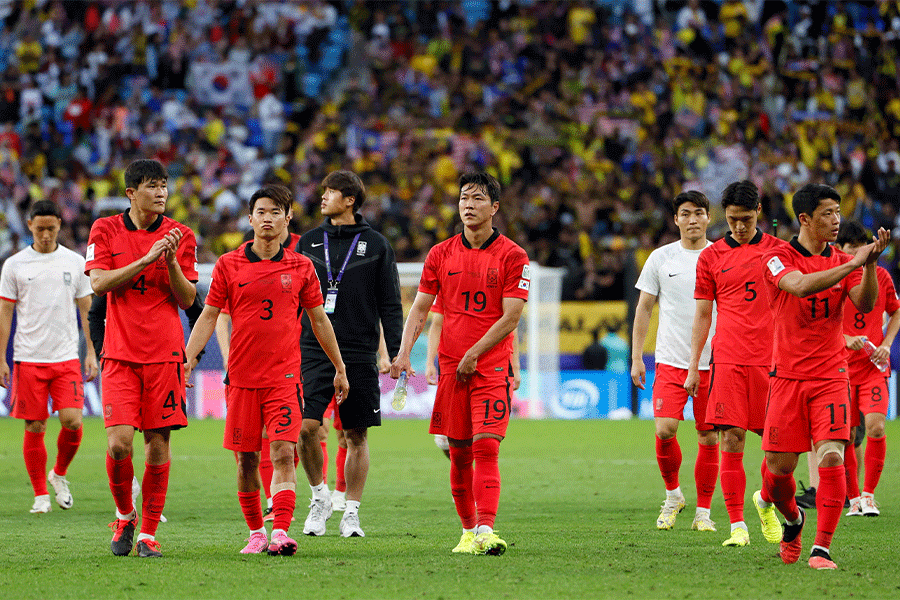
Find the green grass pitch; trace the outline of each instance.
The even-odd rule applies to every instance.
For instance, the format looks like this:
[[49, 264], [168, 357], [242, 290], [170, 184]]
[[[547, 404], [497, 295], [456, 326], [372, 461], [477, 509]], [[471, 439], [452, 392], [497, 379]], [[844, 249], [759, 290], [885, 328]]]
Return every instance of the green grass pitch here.
[[[680, 477], [689, 503], [672, 531], [657, 531], [654, 523], [664, 494], [655, 459], [651, 421], [513, 421], [501, 450], [502, 497], [496, 530], [511, 544], [505, 556], [496, 557], [452, 555], [461, 530], [449, 495], [448, 462], [432, 442], [423, 421], [393, 420], [370, 432], [371, 469], [360, 512], [366, 538], [344, 539], [337, 534], [339, 512], [329, 522], [326, 537], [312, 539], [301, 534], [309, 492], [302, 481], [292, 532], [300, 545], [296, 557], [242, 556], [238, 552], [248, 534], [237, 504], [234, 457], [221, 447], [222, 422], [194, 420], [187, 429], [173, 433], [173, 462], [166, 512], [169, 521], [157, 531], [165, 557], [158, 560], [111, 556], [109, 545], [113, 508], [104, 466], [105, 438], [100, 419], [87, 419], [82, 447], [68, 473], [75, 499], [73, 510], [30, 515], [31, 493], [21, 454], [22, 423], [2, 418], [0, 430], [0, 598], [188, 598], [194, 600], [209, 598], [430, 599], [713, 598], [900, 598], [900, 476], [900, 423], [888, 422], [888, 461], [876, 495], [883, 512], [879, 518], [842, 518], [832, 548], [839, 571], [815, 572], [805, 564], [815, 531], [815, 511], [811, 511], [800, 563], [785, 567], [775, 555], [778, 547], [764, 542], [750, 497], [759, 484], [759, 439], [748, 435], [746, 514], [752, 544], [744, 548], [722, 548], [729, 524], [719, 489], [711, 509], [719, 532], [701, 533], [690, 531], [695, 499], [692, 473], [697, 444], [690, 421], [678, 434], [685, 458]], [[52, 467], [58, 422], [51, 421], [46, 439]], [[806, 480], [805, 461], [801, 459], [798, 478]], [[333, 462], [336, 443], [331, 435], [329, 450]]]

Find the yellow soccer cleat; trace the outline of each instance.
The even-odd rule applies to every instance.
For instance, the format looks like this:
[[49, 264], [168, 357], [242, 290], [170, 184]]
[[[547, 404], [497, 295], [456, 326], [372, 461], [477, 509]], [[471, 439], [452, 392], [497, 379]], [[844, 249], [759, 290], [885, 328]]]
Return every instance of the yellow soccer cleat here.
[[668, 530], [673, 528], [677, 516], [685, 507], [685, 500], [683, 496], [673, 499], [667, 498], [661, 507], [661, 511], [657, 521], [657, 528], [661, 530]]
[[726, 547], [741, 547], [749, 545], [750, 542], [748, 530], [740, 527], [731, 532], [731, 537], [723, 542], [722, 545]]
[[765, 503], [761, 496], [761, 491], [756, 491], [753, 495], [753, 503], [757, 510], [760, 520], [762, 533], [767, 542], [774, 544], [780, 543], [782, 537], [782, 528], [775, 512], [774, 506], [762, 507]]
[[701, 531], [709, 531], [716, 532], [715, 524], [707, 514], [699, 514], [694, 517], [691, 528], [692, 530]]
[[503, 554], [506, 550], [508, 546], [506, 542], [493, 532], [479, 534], [475, 537], [473, 545], [474, 553], [480, 555], [491, 555], [498, 556]]
[[452, 549], [452, 553], [475, 554], [474, 547], [475, 534], [471, 531], [464, 531], [457, 546]]

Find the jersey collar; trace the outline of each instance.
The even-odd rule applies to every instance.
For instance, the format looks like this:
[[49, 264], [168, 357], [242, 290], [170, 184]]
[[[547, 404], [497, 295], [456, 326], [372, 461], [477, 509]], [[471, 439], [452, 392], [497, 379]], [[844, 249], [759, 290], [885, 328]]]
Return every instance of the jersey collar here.
[[[257, 262], [261, 262], [263, 259], [258, 256], [251, 248], [253, 241], [246, 243], [244, 247], [245, 251], [245, 255], [249, 262], [253, 263]], [[284, 246], [280, 246], [279, 251], [269, 260], [277, 262], [281, 261], [284, 255]]]
[[[491, 236], [483, 243], [479, 249], [486, 249], [501, 235], [496, 227], [492, 227], [493, 232]], [[471, 249], [472, 247], [470, 243], [462, 232], [458, 235], [460, 235], [464, 247]]]
[[[734, 240], [731, 232], [730, 231], [726, 233], [724, 240], [727, 245], [732, 248], [738, 248], [741, 244]], [[762, 239], [762, 231], [757, 227], [756, 233], [752, 239], [747, 243], [751, 245], [758, 244]]]
[[[809, 257], [814, 256], [807, 249], [800, 244], [797, 236], [793, 236], [790, 241], [790, 245], [804, 257]], [[831, 257], [833, 253], [833, 248], [831, 244], [826, 244], [825, 248], [819, 256], [826, 257]]]
[[[131, 219], [128, 211], [126, 210], [123, 215], [124, 224], [127, 230], [132, 231], [137, 231], [138, 229]], [[156, 220], [145, 230], [149, 232], [154, 232], [159, 229], [162, 224], [163, 219], [163, 215], [161, 214], [156, 217]]]

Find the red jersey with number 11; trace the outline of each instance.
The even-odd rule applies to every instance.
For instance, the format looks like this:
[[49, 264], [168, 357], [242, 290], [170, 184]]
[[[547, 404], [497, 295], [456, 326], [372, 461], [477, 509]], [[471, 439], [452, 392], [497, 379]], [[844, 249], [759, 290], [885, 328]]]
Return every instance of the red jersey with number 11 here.
[[[438, 351], [441, 373], [454, 373], [463, 355], [503, 316], [503, 298], [520, 298], [527, 301], [530, 284], [529, 260], [525, 251], [511, 240], [495, 230], [481, 248], [472, 248], [462, 233], [432, 247], [426, 259], [418, 290], [440, 297], [443, 304], [444, 321]], [[478, 358], [477, 371], [483, 375], [506, 374], [509, 365], [512, 344], [511, 334]]]

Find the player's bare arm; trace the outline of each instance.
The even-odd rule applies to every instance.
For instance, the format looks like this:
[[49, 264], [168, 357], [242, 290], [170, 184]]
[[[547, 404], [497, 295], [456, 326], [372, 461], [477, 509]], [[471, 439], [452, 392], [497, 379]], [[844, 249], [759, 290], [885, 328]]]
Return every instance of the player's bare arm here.
[[851, 336], [843, 333], [845, 343], [845, 347], [849, 350], [854, 350], [854, 351], [863, 349], [863, 344], [864, 336]]
[[517, 328], [525, 303], [525, 299], [510, 297], [503, 297], [503, 314], [473, 346], [467, 350], [457, 367], [457, 379], [462, 381], [468, 379], [476, 370], [478, 357], [492, 348]]
[[15, 304], [7, 300], [0, 299], [0, 345], [4, 350], [3, 355], [0, 359], [0, 387], [9, 389], [11, 383], [10, 376], [10, 368], [6, 361], [5, 350], [7, 347], [11, 330], [11, 325]]
[[218, 316], [215, 327], [215, 331], [223, 363], [223, 370], [227, 371], [228, 355], [230, 348], [231, 322], [230, 315], [222, 312]]
[[513, 330], [513, 342], [512, 365], [513, 378], [512, 381], [512, 387], [513, 391], [518, 390], [521, 384], [521, 371], [518, 332], [518, 328]]
[[890, 315], [886, 329], [884, 339], [880, 345], [878, 346], [873, 354], [872, 359], [880, 363], [885, 363], [889, 360], [891, 347], [895, 338], [900, 328], [900, 309]]
[[384, 374], [389, 373], [390, 369], [390, 359], [388, 352], [384, 335], [384, 329], [383, 325], [380, 325], [380, 329], [379, 344], [377, 354], [377, 364], [379, 373]]
[[431, 385], [436, 385], [438, 382], [438, 372], [435, 363], [444, 317], [442, 313], [433, 313], [431, 319], [431, 323], [429, 327], [426, 360], [426, 381]]
[[121, 268], [109, 270], [97, 268], [90, 270], [91, 286], [95, 294], [102, 295], [130, 281], [148, 266], [156, 262], [161, 255], [169, 249], [173, 248], [173, 239], [169, 234], [156, 241], [148, 251], [146, 255]]
[[334, 379], [335, 401], [339, 406], [346, 398], [349, 391], [349, 384], [346, 374], [346, 370], [332, 326], [323, 305], [306, 309], [314, 333], [322, 348], [335, 368], [336, 374]]
[[890, 241], [890, 234], [884, 228], [880, 228], [874, 242], [865, 246], [860, 247], [855, 254], [854, 259], [864, 258], [864, 267], [862, 281], [849, 291], [849, 297], [860, 312], [867, 313], [873, 309], [877, 300], [879, 291], [876, 271], [878, 258]]
[[631, 368], [631, 376], [633, 384], [640, 389], [645, 389], [646, 375], [646, 369], [643, 360], [643, 349], [647, 334], [653, 307], [658, 297], [641, 290], [636, 309], [632, 337]]
[[435, 295], [429, 294], [419, 291], [415, 298], [403, 330], [400, 349], [397, 356], [393, 359], [390, 371], [390, 376], [395, 379], [399, 378], [402, 371], [406, 371], [409, 377], [415, 374], [410, 361], [410, 355], [412, 347], [424, 328], [428, 313], [434, 301]]
[[99, 373], [99, 368], [98, 361], [90, 333], [90, 328], [88, 320], [88, 313], [90, 309], [93, 297], [89, 295], [82, 298], [78, 298], [75, 300], [79, 313], [80, 323], [86, 339], [86, 354], [83, 367], [87, 382], [95, 379]]
[[192, 330], [185, 351], [186, 356], [184, 365], [185, 381], [188, 379], [192, 371], [197, 365], [198, 361], [197, 357], [206, 345], [211, 337], [215, 329], [217, 320], [221, 309], [207, 304], [204, 308]]
[[691, 341], [691, 352], [687, 376], [683, 386], [690, 396], [694, 398], [699, 386], [699, 365], [700, 357], [708, 336], [712, 321], [713, 301], [706, 299], [696, 299], [696, 309], [693, 323]]
[[168, 242], [168, 246], [164, 254], [167, 266], [169, 276], [170, 288], [180, 308], [185, 310], [192, 305], [196, 296], [196, 285], [188, 280], [184, 274], [177, 260], [177, 249], [183, 238], [183, 234], [181, 230], [177, 228], [172, 228], [163, 239]]

